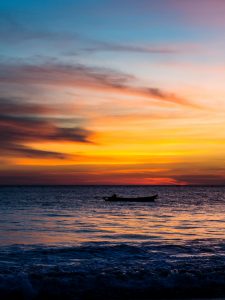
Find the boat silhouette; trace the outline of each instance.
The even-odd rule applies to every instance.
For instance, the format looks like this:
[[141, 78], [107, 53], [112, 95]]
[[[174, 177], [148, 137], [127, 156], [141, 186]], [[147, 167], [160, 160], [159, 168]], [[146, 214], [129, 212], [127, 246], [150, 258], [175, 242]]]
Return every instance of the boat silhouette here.
[[158, 197], [158, 195], [156, 194], [151, 196], [139, 197], [120, 197], [115, 194], [109, 197], [104, 197], [102, 198], [106, 201], [116, 202], [120, 201], [127, 202], [154, 202]]

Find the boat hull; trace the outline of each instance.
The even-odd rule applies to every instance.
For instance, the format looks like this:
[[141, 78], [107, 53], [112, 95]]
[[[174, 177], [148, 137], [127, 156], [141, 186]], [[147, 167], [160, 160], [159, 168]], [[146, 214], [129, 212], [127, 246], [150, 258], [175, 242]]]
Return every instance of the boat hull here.
[[159, 196], [157, 195], [152, 195], [154, 196], [142, 197], [135, 197], [137, 198], [131, 197], [104, 197], [102, 198], [106, 201], [115, 202], [154, 202], [157, 197]]

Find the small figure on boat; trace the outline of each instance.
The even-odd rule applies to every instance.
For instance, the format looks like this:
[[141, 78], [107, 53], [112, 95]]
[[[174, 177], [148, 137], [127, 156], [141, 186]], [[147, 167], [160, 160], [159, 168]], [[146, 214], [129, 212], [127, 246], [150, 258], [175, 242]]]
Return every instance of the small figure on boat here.
[[114, 193], [111, 197], [114, 199], [118, 198], [116, 197], [118, 196]]

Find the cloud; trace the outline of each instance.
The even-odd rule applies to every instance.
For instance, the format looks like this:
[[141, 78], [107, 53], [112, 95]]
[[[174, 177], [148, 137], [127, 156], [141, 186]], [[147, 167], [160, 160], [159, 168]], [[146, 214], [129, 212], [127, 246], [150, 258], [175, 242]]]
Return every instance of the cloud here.
[[57, 42], [60, 45], [63, 41], [70, 42], [75, 42], [80, 39], [78, 34], [74, 33], [59, 32], [58, 30], [57, 32], [46, 30], [34, 29], [25, 25], [11, 14], [7, 12], [2, 11], [0, 14], [0, 38], [3, 43], [14, 44], [23, 43], [29, 41], [38, 41], [36, 42], [44, 41], [48, 43], [53, 43]]
[[[141, 45], [129, 44], [105, 41], [99, 40], [85, 36], [81, 35], [76, 32], [62, 32], [57, 29], [57, 31], [36, 29], [29, 27], [10, 14], [5, 12], [0, 12], [0, 38], [3, 43], [15, 44], [22, 43], [30, 41], [44, 42], [48, 44], [57, 42], [59, 46], [63, 44], [65, 50], [65, 46], [71, 50], [65, 52], [66, 55], [71, 56], [80, 54], [84, 52], [92, 53], [97, 52], [127, 52], [144, 54], [176, 54], [181, 53], [190, 48], [186, 45], [185, 46], [175, 45], [169, 45], [153, 44]], [[66, 42], [66, 44], [62, 42]]]
[[0, 114], [5, 115], [19, 115], [30, 114], [34, 115], [39, 114], [48, 114], [54, 112], [55, 110], [54, 108], [45, 106], [35, 103], [30, 103], [23, 100], [25, 99], [19, 98], [8, 98], [0, 97], [0, 103], [1, 109]]
[[89, 139], [92, 134], [90, 130], [85, 129], [81, 127], [63, 127], [56, 124], [57, 118], [55, 123], [53, 118], [49, 118], [46, 116], [42, 115], [42, 113], [50, 110], [50, 108], [36, 104], [28, 103], [24, 101], [9, 98], [9, 99], [4, 98], [0, 100], [0, 107], [2, 108], [0, 114], [0, 130], [1, 150], [1, 154], [5, 156], [15, 156], [17, 155], [25, 157], [50, 158], [64, 159], [69, 157], [69, 155], [52, 151], [45, 151], [33, 148], [29, 146], [29, 143], [35, 142], [67, 141], [78, 143], [92, 143]]
[[186, 182], [186, 184], [191, 185], [225, 185], [225, 176], [221, 175], [209, 174], [196, 174], [198, 175], [192, 174], [194, 175], [188, 174], [189, 175], [182, 174], [184, 175], [180, 175], [172, 176], [177, 180]]
[[[88, 53], [97, 52], [127, 52], [144, 54], [175, 54], [180, 53], [187, 50], [187, 47], [176, 46], [164, 45], [151, 44], [147, 45], [141, 45], [123, 44], [114, 42], [96, 41], [98, 40], [89, 39], [85, 38], [87, 39], [82, 39], [87, 45], [80, 46], [80, 52], [90, 52]], [[72, 51], [65, 53], [68, 55], [77, 55], [77, 50], [76, 51]]]
[[1, 152], [4, 156], [4, 153], [7, 157], [9, 153], [14, 156], [18, 156], [17, 155], [25, 157], [34, 158], [49, 158], [62, 159], [66, 159], [71, 158], [71, 156], [67, 154], [51, 151], [41, 150], [35, 149], [21, 145], [17, 145], [16, 143], [11, 142], [2, 146]]
[[53, 37], [50, 35], [46, 32], [36, 32], [26, 28], [20, 23], [15, 20], [10, 14], [2, 13], [0, 15], [0, 37], [1, 39], [4, 43], [21, 42], [25, 40], [28, 40], [48, 38]]
[[138, 87], [135, 83], [135, 76], [105, 68], [91, 67], [80, 64], [75, 64], [71, 65], [50, 62], [35, 65], [31, 64], [24, 64], [20, 63], [16, 64], [12, 64], [0, 63], [0, 83], [5, 84], [10, 83], [37, 85], [68, 86], [74, 88], [79, 88], [102, 91], [110, 93], [117, 93], [128, 96], [144, 97], [150, 100], [154, 99], [163, 102], [168, 102], [188, 106], [197, 107], [197, 105], [182, 97], [178, 96], [174, 93], [165, 91], [157, 87]]

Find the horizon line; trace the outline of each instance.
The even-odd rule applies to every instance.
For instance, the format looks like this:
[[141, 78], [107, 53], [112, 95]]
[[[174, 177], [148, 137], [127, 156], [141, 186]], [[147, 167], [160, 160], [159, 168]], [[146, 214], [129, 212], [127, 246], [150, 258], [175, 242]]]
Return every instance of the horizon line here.
[[0, 188], [3, 187], [61, 187], [66, 186], [70, 187], [81, 186], [143, 186], [162, 187], [225, 187], [225, 184], [184, 184], [186, 185], [178, 184], [154, 184], [155, 185], [151, 184], [0, 184]]

